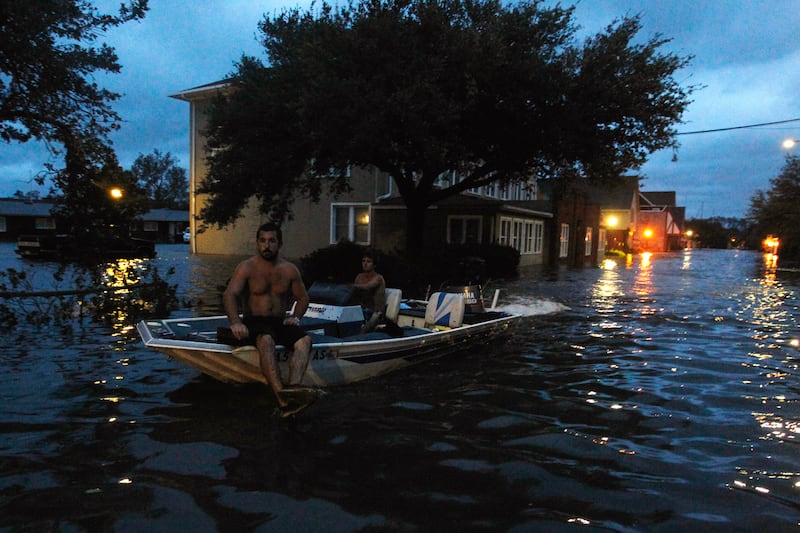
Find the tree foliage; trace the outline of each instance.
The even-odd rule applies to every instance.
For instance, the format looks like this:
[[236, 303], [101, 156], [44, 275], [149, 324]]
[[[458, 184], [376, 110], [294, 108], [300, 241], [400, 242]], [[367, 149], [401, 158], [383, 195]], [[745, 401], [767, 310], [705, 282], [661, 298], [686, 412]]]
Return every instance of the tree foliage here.
[[747, 232], [747, 226], [742, 220], [738, 219], [722, 217], [712, 217], [703, 219], [690, 219], [686, 221], [685, 227], [691, 229], [693, 233], [693, 240], [696, 246], [704, 248], [725, 249], [741, 245], [745, 239]]
[[[100, 164], [93, 161], [91, 155], [84, 151], [85, 143], [80, 139], [65, 141], [65, 168], [56, 174], [53, 179], [55, 187], [63, 192], [54, 198], [56, 204], [52, 211], [53, 215], [61, 220], [67, 231], [81, 235], [88, 239], [104, 235], [126, 235], [132, 222], [140, 215], [148, 210], [147, 196], [131, 172], [123, 170], [114, 157], [110, 157]], [[114, 198], [110, 192], [116, 188], [121, 190], [122, 198]]]
[[120, 118], [109, 105], [120, 95], [100, 87], [92, 77], [98, 72], [117, 73], [120, 69], [114, 49], [97, 40], [109, 29], [128, 21], [141, 19], [147, 9], [147, 0], [133, 0], [121, 4], [118, 14], [103, 14], [87, 0], [3, 0], [0, 13], [0, 139], [7, 143], [34, 140], [44, 141], [53, 151], [59, 151], [56, 145], [79, 138], [85, 139], [84, 152], [96, 161], [106, 158], [110, 152], [108, 134], [118, 127]]
[[777, 236], [781, 242], [779, 255], [783, 258], [794, 260], [800, 259], [800, 212], [797, 207], [800, 203], [800, 159], [796, 156], [787, 156], [786, 161], [779, 175], [770, 180], [770, 190], [757, 190], [751, 198], [750, 208], [748, 215], [753, 223], [753, 233], [762, 239], [769, 235]]
[[153, 153], [146, 155], [140, 153], [131, 167], [131, 171], [137, 182], [151, 201], [151, 208], [188, 209], [188, 183], [186, 170], [178, 165], [178, 160], [169, 153], [162, 154], [158, 149], [154, 149]]
[[[279, 219], [285, 217], [295, 196], [317, 199], [326, 188], [334, 193], [347, 190], [349, 166], [373, 166], [391, 175], [407, 206], [409, 243], [422, 241], [425, 209], [440, 199], [493, 182], [507, 182], [543, 176], [613, 178], [642, 164], [650, 152], [674, 145], [674, 127], [685, 110], [692, 88], [682, 88], [672, 77], [689, 59], [658, 51], [668, 41], [658, 36], [642, 42], [636, 40], [641, 27], [638, 17], [624, 17], [595, 36], [578, 43], [572, 8], [543, 8], [537, 0], [508, 4], [493, 0], [363, 0], [337, 8], [325, 4], [311, 12], [293, 8], [261, 22], [260, 29], [269, 64], [244, 56], [231, 79], [231, 90], [219, 97], [213, 109], [208, 132], [209, 174], [204, 188], [211, 200], [201, 215], [207, 222], [225, 225], [235, 220], [251, 195], [259, 200], [261, 210]], [[445, 172], [456, 172], [461, 180], [446, 188], [435, 187], [436, 179]]]

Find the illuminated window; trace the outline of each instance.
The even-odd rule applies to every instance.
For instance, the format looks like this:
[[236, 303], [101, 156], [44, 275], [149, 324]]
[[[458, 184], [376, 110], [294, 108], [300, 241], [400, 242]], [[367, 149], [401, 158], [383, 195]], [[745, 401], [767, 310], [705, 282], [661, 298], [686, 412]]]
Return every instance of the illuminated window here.
[[605, 247], [607, 236], [606, 230], [600, 227], [598, 238], [598, 257], [601, 261], [605, 253]]
[[369, 204], [333, 204], [331, 207], [332, 211], [331, 230], [331, 243], [336, 243], [342, 240], [348, 240], [357, 244], [370, 244], [370, 208]]
[[585, 236], [585, 255], [587, 256], [591, 255], [592, 249], [592, 228], [587, 226]]

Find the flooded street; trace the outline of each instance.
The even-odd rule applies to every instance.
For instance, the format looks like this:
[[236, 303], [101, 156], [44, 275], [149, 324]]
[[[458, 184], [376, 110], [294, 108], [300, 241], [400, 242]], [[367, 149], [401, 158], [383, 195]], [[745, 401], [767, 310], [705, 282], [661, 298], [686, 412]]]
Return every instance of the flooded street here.
[[[143, 346], [130, 322], [104, 326], [86, 321], [69, 332], [23, 326], [0, 332], [0, 529], [11, 531], [619, 531], [796, 531], [800, 522], [800, 351], [800, 273], [766, 268], [760, 253], [729, 250], [693, 250], [620, 262], [614, 268], [564, 271], [554, 280], [532, 275], [487, 286], [502, 289], [499, 305], [528, 314], [504, 343], [454, 355], [363, 383], [334, 388], [294, 421], [275, 418], [273, 397], [262, 387], [219, 384]], [[172, 266], [182, 308], [174, 316], [220, 313], [219, 291], [239, 258], [189, 256], [187, 245], [159, 246], [156, 262], [165, 271]], [[45, 272], [48, 267], [16, 260], [11, 243], [0, 244], [0, 269], [25, 267]]]

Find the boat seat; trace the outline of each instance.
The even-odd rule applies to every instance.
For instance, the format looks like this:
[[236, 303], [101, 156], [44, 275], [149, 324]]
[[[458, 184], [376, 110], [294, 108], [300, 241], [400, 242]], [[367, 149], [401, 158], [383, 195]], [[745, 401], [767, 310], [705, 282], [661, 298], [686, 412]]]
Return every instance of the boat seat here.
[[457, 293], [436, 292], [431, 295], [426, 308], [425, 321], [425, 327], [433, 329], [446, 329], [460, 327], [463, 323], [465, 308], [465, 302], [463, 294]]
[[400, 289], [390, 288], [385, 289], [386, 301], [386, 306], [384, 316], [389, 320], [396, 323], [398, 319], [402, 297], [402, 292]]

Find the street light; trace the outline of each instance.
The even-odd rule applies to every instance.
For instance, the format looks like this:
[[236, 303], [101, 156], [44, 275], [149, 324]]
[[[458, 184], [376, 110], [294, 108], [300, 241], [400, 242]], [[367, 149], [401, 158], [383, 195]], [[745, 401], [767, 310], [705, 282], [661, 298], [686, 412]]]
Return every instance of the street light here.
[[791, 149], [795, 147], [800, 140], [796, 139], [785, 139], [782, 143], [782, 147], [785, 149]]
[[770, 235], [763, 240], [763, 245], [765, 252], [775, 255], [777, 255], [778, 248], [780, 244], [779, 238]]
[[121, 188], [117, 187], [114, 187], [109, 190], [109, 195], [110, 195], [112, 199], [117, 200], [121, 199], [123, 196], [123, 192]]

